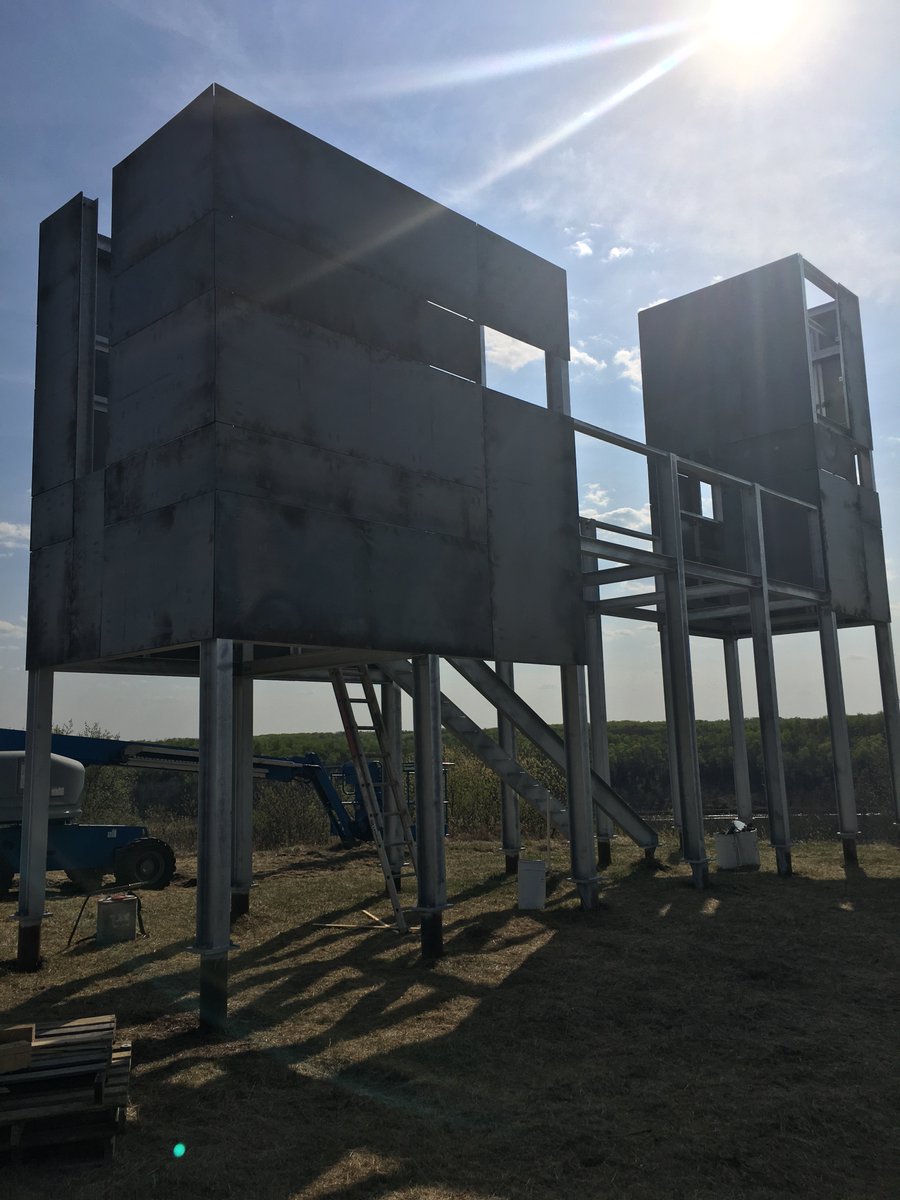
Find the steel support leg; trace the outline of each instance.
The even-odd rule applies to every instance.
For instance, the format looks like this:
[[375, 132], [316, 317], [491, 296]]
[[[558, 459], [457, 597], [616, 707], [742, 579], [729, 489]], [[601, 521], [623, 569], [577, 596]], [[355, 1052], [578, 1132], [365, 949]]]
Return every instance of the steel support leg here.
[[[505, 870], [507, 875], [517, 875], [521, 846], [521, 831], [519, 797], [508, 783], [501, 782], [501, 828], [502, 846], [505, 858]], [[516, 760], [516, 730], [514, 724], [499, 709], [497, 713], [498, 727], [498, 745], [511, 760]], [[514, 664], [500, 661], [495, 664], [497, 676], [510, 687], [514, 687]]]
[[17, 968], [24, 971], [37, 970], [41, 964], [41, 924], [45, 913], [47, 852], [50, 788], [53, 685], [53, 671], [49, 668], [39, 668], [28, 673], [25, 757], [18, 916]]
[[208, 639], [200, 644], [200, 740], [198, 794], [198, 853], [196, 919], [196, 946], [201, 956], [200, 987], [200, 1028], [206, 1032], [224, 1029], [227, 1017], [227, 958], [230, 945], [230, 902], [232, 855], [233, 739], [233, 647], [230, 640]]
[[891, 628], [888, 623], [880, 622], [874, 626], [884, 716], [895, 820], [900, 822], [900, 704], [895, 660], [893, 650]]
[[[253, 678], [235, 673], [233, 689], [233, 791], [231, 913], [232, 922], [249, 912], [253, 870]], [[235, 647], [236, 659], [239, 652], [243, 663], [252, 652], [252, 646]]]
[[821, 606], [818, 613], [821, 651], [833, 759], [834, 781], [844, 860], [851, 865], [857, 862], [858, 819], [852, 770], [852, 760], [844, 697], [836, 617], [832, 609]]
[[[608, 737], [608, 720], [602, 635], [602, 618], [598, 612], [588, 615], [586, 623], [587, 674], [589, 703], [591, 759], [593, 770], [605, 780], [610, 780], [610, 767]], [[611, 865], [611, 842], [614, 835], [614, 824], [607, 815], [599, 810], [595, 810], [598, 858], [601, 871]]]
[[563, 665], [561, 669], [561, 684], [570, 834], [570, 855], [572, 875], [583, 910], [591, 910], [598, 907], [598, 879], [593, 834], [593, 815], [585, 685], [583, 668], [577, 665]]
[[[672, 805], [673, 823], [683, 847], [682, 830], [681, 797], [679, 786], [678, 759], [678, 740], [672, 684], [672, 678], [669, 659], [666, 627], [664, 621], [659, 630], [661, 669], [666, 727], [666, 739], [670, 796]], [[657, 590], [662, 592], [665, 581], [660, 577], [657, 581]]]
[[670, 682], [678, 787], [681, 805], [681, 835], [683, 858], [691, 867], [694, 886], [702, 888], [708, 885], [708, 861], [705, 844], [690, 653], [690, 645], [683, 549], [682, 542], [677, 462], [673, 454], [657, 465], [660, 534], [663, 552], [675, 558], [676, 568], [665, 573], [662, 580], [665, 605], [665, 633]]
[[745, 542], [748, 572], [759, 577], [761, 583], [748, 593], [763, 758], [771, 843], [775, 851], [777, 870], [780, 876], [792, 875], [790, 828], [783, 763], [769, 603], [767, 574], [759, 486], [755, 485], [743, 496]]
[[416, 790], [416, 832], [418, 883], [418, 905], [421, 912], [421, 950], [424, 961], [434, 961], [443, 955], [443, 911], [446, 906], [446, 876], [444, 844], [443, 778], [439, 659], [433, 655], [417, 656], [413, 661], [414, 681], [414, 715]]
[[[381, 686], [381, 709], [387, 743], [397, 778], [402, 788], [404, 778], [403, 765], [401, 690], [395, 683], [387, 682]], [[394, 801], [385, 778], [382, 788], [384, 808], [384, 839], [392, 879], [397, 892], [401, 889], [405, 847], [403, 824], [399, 813], [394, 811]]]
[[733, 757], [733, 773], [737, 815], [740, 820], [749, 825], [752, 821], [752, 803], [741, 678], [737, 638], [725, 637], [723, 643], [727, 697]]

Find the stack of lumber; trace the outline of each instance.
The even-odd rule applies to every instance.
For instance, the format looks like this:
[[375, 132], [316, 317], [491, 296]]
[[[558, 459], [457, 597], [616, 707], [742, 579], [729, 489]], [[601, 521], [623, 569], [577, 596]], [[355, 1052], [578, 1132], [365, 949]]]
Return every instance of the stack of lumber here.
[[0, 1029], [0, 1160], [17, 1162], [37, 1148], [44, 1157], [50, 1147], [99, 1152], [108, 1158], [114, 1153], [116, 1133], [122, 1128], [127, 1103], [132, 1050], [129, 1044], [114, 1047], [116, 1016], [107, 1015]]

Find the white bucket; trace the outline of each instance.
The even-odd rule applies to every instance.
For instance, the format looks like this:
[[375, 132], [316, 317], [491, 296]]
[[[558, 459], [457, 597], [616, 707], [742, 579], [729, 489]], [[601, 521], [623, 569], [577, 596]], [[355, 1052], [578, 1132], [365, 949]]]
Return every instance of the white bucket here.
[[518, 863], [518, 908], [523, 910], [532, 909], [544, 909], [546, 901], [546, 866], [544, 860], [524, 860], [520, 859]]
[[757, 833], [753, 830], [745, 830], [737, 833], [715, 834], [716, 856], [719, 869], [732, 870], [744, 867], [758, 867], [760, 863]]

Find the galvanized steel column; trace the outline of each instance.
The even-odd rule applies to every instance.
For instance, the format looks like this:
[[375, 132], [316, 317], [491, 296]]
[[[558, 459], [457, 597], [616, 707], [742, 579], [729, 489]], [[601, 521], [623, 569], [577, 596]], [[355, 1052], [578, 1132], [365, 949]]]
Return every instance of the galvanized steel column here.
[[737, 637], [725, 637], [723, 643], [727, 698], [732, 746], [733, 771], [737, 816], [743, 822], [749, 825], [752, 821], [752, 804], [740, 668]]
[[[521, 832], [519, 799], [513, 788], [507, 782], [501, 782], [501, 829], [502, 847], [505, 857], [505, 870], [508, 875], [517, 875], [519, 857], [521, 849]], [[515, 760], [517, 751], [516, 742], [516, 729], [512, 722], [499, 708], [497, 712], [498, 728], [498, 744], [510, 760]], [[496, 661], [495, 666], [497, 676], [510, 688], [514, 688], [514, 664], [507, 662]]]
[[675, 559], [676, 567], [663, 575], [663, 589], [665, 601], [665, 632], [670, 681], [678, 785], [681, 808], [681, 837], [683, 858], [691, 867], [694, 885], [701, 889], [708, 884], [708, 862], [705, 843], [697, 745], [684, 562], [682, 540], [677, 460], [673, 454], [657, 462], [660, 536], [663, 552]]
[[889, 764], [892, 788], [895, 820], [900, 821], [900, 704], [891, 629], [889, 623], [879, 622], [874, 626]]
[[413, 699], [414, 717], [416, 793], [416, 833], [418, 884], [418, 906], [421, 912], [421, 949], [424, 960], [433, 961], [443, 954], [442, 912], [446, 906], [446, 875], [444, 845], [443, 773], [441, 728], [439, 659], [434, 655], [422, 655], [413, 659], [414, 687]]
[[759, 485], [753, 485], [742, 497], [747, 573], [759, 577], [759, 584], [750, 588], [748, 596], [753, 647], [770, 836], [770, 841], [775, 850], [778, 874], [785, 877], [792, 874], [790, 831], [779, 720], [776, 681], [769, 606], [768, 586]]
[[[681, 808], [681, 799], [678, 774], [678, 742], [669, 658], [665, 620], [664, 614], [659, 630], [661, 673], [666, 724], [666, 742], [669, 773], [669, 784], [672, 806], [673, 824], [681, 840], [682, 823]], [[657, 591], [664, 591], [664, 581], [662, 577], [657, 577]]]
[[852, 761], [843, 687], [836, 617], [832, 609], [820, 605], [818, 612], [821, 652], [833, 759], [834, 781], [844, 861], [852, 864], [857, 862], [858, 819], [852, 770]]
[[233, 646], [229, 639], [207, 639], [200, 643], [200, 740], [198, 794], [198, 850], [196, 924], [196, 946], [201, 956], [200, 999], [200, 1026], [204, 1030], [223, 1029], [227, 1015], [227, 957], [230, 946], [230, 903], [233, 775]]
[[[587, 674], [589, 703], [591, 762], [594, 771], [608, 782], [610, 778], [607, 707], [602, 635], [602, 616], [597, 612], [588, 614], [586, 621]], [[611, 865], [611, 841], [614, 834], [614, 824], [607, 815], [597, 808], [595, 814], [599, 869], [603, 869]]]
[[237, 668], [252, 660], [252, 644], [235, 645], [235, 672], [233, 682], [233, 808], [232, 831], [231, 919], [234, 920], [249, 912], [250, 895], [253, 873], [253, 809], [254, 787], [253, 762], [253, 676], [240, 674]]
[[[381, 688], [381, 708], [387, 746], [398, 782], [402, 790], [404, 781], [403, 760], [401, 688], [393, 682], [385, 682]], [[395, 805], [391, 790], [388, 786], [386, 772], [383, 767], [382, 791], [384, 814], [384, 840], [392, 878], [396, 889], [401, 890], [405, 848], [404, 831], [400, 814], [394, 811]], [[405, 795], [397, 801], [405, 802]]]
[[47, 845], [51, 778], [51, 756], [53, 673], [52, 668], [40, 668], [28, 672], [25, 755], [18, 916], [17, 966], [23, 970], [36, 970], [41, 964], [41, 923], [45, 914]]
[[576, 665], [564, 665], [560, 667], [569, 819], [570, 856], [572, 875], [583, 909], [590, 910], [598, 907], [598, 877], [593, 832], [593, 807], [589, 750], [587, 732], [587, 710], [583, 667]]

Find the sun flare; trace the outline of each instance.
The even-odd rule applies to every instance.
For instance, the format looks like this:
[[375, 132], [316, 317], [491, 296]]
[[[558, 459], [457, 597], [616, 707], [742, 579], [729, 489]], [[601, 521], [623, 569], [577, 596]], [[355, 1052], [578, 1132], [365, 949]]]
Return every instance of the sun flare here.
[[785, 36], [799, 16], [799, 3], [795, 0], [716, 0], [710, 11], [709, 20], [714, 36], [741, 51], [752, 52], [768, 48]]

